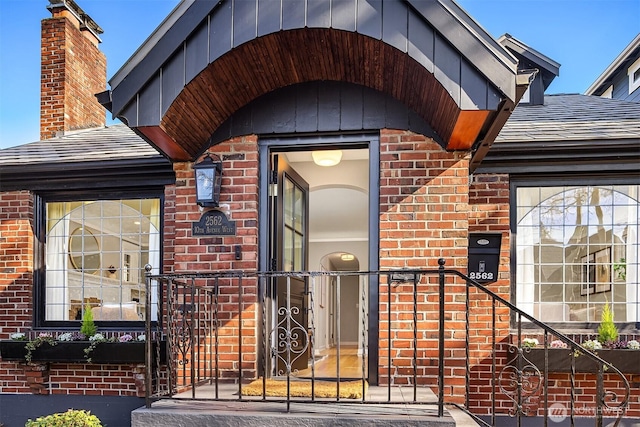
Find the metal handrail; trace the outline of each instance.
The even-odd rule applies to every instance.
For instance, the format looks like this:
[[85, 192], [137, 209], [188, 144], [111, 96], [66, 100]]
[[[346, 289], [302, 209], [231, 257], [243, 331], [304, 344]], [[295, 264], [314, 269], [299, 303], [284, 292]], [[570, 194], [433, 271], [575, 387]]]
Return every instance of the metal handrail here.
[[[548, 405], [548, 363], [549, 335], [565, 343], [572, 365], [571, 375], [572, 393], [569, 413], [573, 425], [575, 411], [573, 405], [575, 366], [575, 357], [579, 354], [597, 364], [596, 426], [602, 426], [603, 414], [606, 408], [618, 410], [617, 426], [628, 406], [630, 391], [629, 383], [621, 371], [567, 336], [523, 311], [499, 295], [455, 269], [445, 268], [445, 260], [439, 259], [439, 269], [405, 269], [401, 270], [318, 272], [265, 272], [236, 270], [211, 273], [151, 274], [147, 270], [146, 334], [147, 338], [146, 403], [149, 408], [153, 399], [171, 395], [177, 391], [176, 370], [168, 370], [164, 392], [159, 386], [162, 382], [160, 357], [151, 357], [152, 349], [158, 350], [161, 346], [152, 346], [152, 340], [175, 339], [172, 323], [176, 321], [172, 312], [177, 310], [171, 295], [179, 286], [189, 286], [189, 296], [186, 301], [190, 301], [189, 319], [185, 315], [184, 306], [180, 321], [192, 322], [190, 334], [206, 330], [205, 335], [213, 335], [212, 342], [194, 344], [199, 336], [181, 336], [182, 341], [166, 345], [167, 352], [175, 352], [166, 358], [170, 363], [174, 361], [178, 346], [184, 353], [181, 359], [190, 358], [190, 379], [185, 377], [183, 383], [191, 383], [193, 399], [195, 396], [195, 385], [207, 382], [214, 384], [216, 400], [222, 400], [218, 393], [220, 375], [218, 354], [219, 298], [220, 280], [240, 280], [236, 296], [238, 307], [243, 307], [243, 281], [253, 279], [258, 280], [259, 298], [265, 298], [267, 290], [261, 281], [279, 277], [294, 278], [311, 278], [338, 276], [338, 282], [343, 276], [387, 277], [387, 289], [391, 292], [393, 277], [401, 275], [405, 283], [413, 283], [413, 375], [414, 401], [417, 401], [417, 311], [417, 286], [422, 277], [437, 276], [439, 285], [438, 360], [438, 392], [437, 396], [438, 416], [444, 416], [445, 394], [444, 396], [446, 278], [455, 276], [466, 283], [466, 365], [469, 373], [469, 321], [470, 307], [469, 289], [475, 289], [491, 300], [493, 331], [491, 350], [492, 364], [492, 392], [495, 398], [497, 369], [496, 357], [497, 347], [495, 329], [497, 305], [508, 309], [517, 329], [516, 345], [507, 344], [515, 354], [513, 371], [517, 377], [517, 391], [514, 401], [515, 408], [510, 415], [520, 418], [527, 415], [523, 396], [522, 381], [527, 381], [531, 375], [531, 368], [536, 370], [539, 378], [542, 374], [525, 357], [528, 350], [522, 343], [522, 319], [541, 330], [544, 335], [543, 347], [545, 355], [544, 378], [540, 381], [544, 388], [544, 419], [546, 425], [549, 418]], [[256, 364], [266, 364], [268, 359], [274, 355], [267, 342], [273, 332], [266, 329], [268, 314], [263, 303], [260, 314], [263, 328], [256, 336], [266, 343]], [[614, 374], [620, 377], [623, 390], [622, 397], [604, 390], [604, 372], [610, 375]], [[201, 376], [196, 370], [195, 363], [201, 364], [200, 355], [195, 349], [201, 345], [207, 346], [216, 359], [207, 359], [201, 362], [210, 367], [209, 373]], [[158, 322], [151, 322], [151, 293], [153, 280], [167, 285], [159, 287]], [[243, 348], [241, 343], [238, 347], [238, 400], [242, 400], [243, 360]], [[284, 362], [287, 382], [291, 375], [289, 366], [292, 358], [290, 352]], [[466, 409], [469, 410], [469, 374], [466, 380]], [[389, 371], [387, 403], [391, 403], [391, 371]], [[196, 282], [212, 280], [214, 285], [197, 287]], [[208, 312], [200, 320], [199, 307], [207, 307]], [[314, 349], [315, 331], [306, 344]], [[496, 419], [495, 405], [491, 413], [491, 425], [495, 425]], [[290, 332], [292, 318], [287, 318], [285, 332]], [[315, 384], [314, 361], [312, 359], [312, 384]], [[362, 341], [364, 347], [367, 335], [363, 326]], [[206, 290], [208, 296], [199, 296], [199, 290]], [[288, 411], [291, 400], [288, 394], [286, 401]], [[243, 314], [237, 313], [241, 326]], [[485, 422], [476, 415], [470, 414], [480, 422]], [[391, 317], [389, 312], [389, 333], [391, 329]], [[364, 359], [363, 355], [363, 392], [364, 388]], [[239, 332], [239, 340], [242, 344], [242, 332]], [[376, 402], [364, 402], [364, 393], [361, 403], [380, 403]], [[392, 364], [389, 350], [389, 369]], [[186, 326], [179, 330], [186, 334]], [[620, 402], [614, 406], [608, 406], [613, 402]], [[361, 299], [366, 304], [364, 292]], [[152, 360], [156, 360], [156, 366], [152, 366]], [[167, 306], [163, 307], [165, 297]], [[318, 402], [312, 397], [311, 402]], [[186, 375], [184, 368], [181, 374]]]

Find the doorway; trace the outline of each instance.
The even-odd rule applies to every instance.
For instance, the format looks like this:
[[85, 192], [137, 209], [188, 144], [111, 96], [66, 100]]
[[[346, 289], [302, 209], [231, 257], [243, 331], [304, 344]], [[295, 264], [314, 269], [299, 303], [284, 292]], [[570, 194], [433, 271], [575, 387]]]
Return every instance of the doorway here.
[[[284, 161], [286, 165], [308, 188], [307, 222], [304, 240], [293, 251], [307, 258], [298, 264], [306, 266], [303, 271], [364, 271], [377, 269], [378, 249], [378, 148], [377, 139], [358, 137], [345, 142], [343, 138], [324, 138], [307, 142], [302, 146], [297, 138], [294, 145], [286, 139], [261, 140], [261, 167], [270, 169], [261, 176], [276, 176], [280, 172], [273, 172], [273, 166]], [[295, 368], [303, 376], [306, 362], [308, 368], [313, 360], [325, 359], [332, 353], [340, 358], [359, 359], [377, 357], [377, 280], [366, 277], [341, 278], [339, 286], [335, 275], [325, 283], [314, 280], [303, 285], [307, 295], [301, 305], [307, 312], [306, 321], [315, 346], [308, 352], [308, 359]], [[264, 180], [260, 183], [269, 190], [261, 193], [261, 266], [268, 270], [281, 271], [278, 247], [285, 247], [276, 226], [271, 224], [277, 216], [277, 189], [273, 182]], [[332, 166], [321, 166], [314, 162], [313, 152], [326, 150], [341, 152], [340, 161]], [[270, 311], [276, 310], [277, 298], [264, 302]], [[369, 382], [377, 380], [376, 372], [367, 372]], [[362, 371], [359, 367], [357, 378], [362, 378]], [[346, 359], [339, 362], [345, 366], [349, 364]], [[347, 255], [348, 262], [339, 257]], [[373, 314], [367, 307], [375, 307]], [[365, 360], [364, 365], [373, 365]], [[365, 344], [375, 341], [373, 346]]]

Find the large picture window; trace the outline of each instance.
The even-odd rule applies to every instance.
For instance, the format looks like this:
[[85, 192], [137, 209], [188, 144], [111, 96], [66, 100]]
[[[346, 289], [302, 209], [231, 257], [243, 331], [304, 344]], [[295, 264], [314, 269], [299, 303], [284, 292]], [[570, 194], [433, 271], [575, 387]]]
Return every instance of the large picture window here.
[[594, 185], [589, 186], [517, 187], [516, 234], [516, 305], [535, 317], [548, 322], [600, 322], [602, 309], [605, 304], [611, 304], [616, 322], [637, 322], [640, 317], [640, 292], [638, 284], [638, 268], [640, 210], [638, 200], [640, 185]]
[[152, 265], [152, 272], [158, 272], [160, 265], [160, 234], [161, 204], [159, 198], [137, 199], [58, 201], [47, 201], [45, 205], [46, 219], [45, 261], [46, 271], [44, 287], [44, 320], [48, 322], [80, 320], [84, 310], [91, 309], [94, 319], [98, 321], [144, 321], [146, 294], [144, 265]]

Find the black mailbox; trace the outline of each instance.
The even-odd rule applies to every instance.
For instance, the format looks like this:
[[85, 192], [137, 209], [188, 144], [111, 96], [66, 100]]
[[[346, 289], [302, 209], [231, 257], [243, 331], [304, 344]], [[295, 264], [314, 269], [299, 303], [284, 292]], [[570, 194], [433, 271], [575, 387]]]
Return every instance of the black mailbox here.
[[498, 270], [500, 262], [501, 233], [469, 233], [468, 263], [468, 277], [480, 283], [491, 283], [497, 281], [498, 277]]

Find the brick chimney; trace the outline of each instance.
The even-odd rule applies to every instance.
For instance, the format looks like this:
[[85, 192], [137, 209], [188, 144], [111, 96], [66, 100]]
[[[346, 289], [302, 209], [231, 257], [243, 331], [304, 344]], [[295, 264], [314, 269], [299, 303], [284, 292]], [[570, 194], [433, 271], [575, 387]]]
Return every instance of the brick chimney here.
[[99, 35], [104, 31], [72, 0], [49, 0], [48, 8], [53, 16], [42, 21], [41, 46], [41, 94], [40, 139], [45, 140], [75, 130], [105, 126], [106, 120], [106, 111], [93, 95], [106, 90], [106, 57], [97, 47], [101, 41]]

